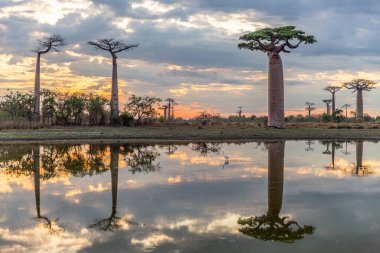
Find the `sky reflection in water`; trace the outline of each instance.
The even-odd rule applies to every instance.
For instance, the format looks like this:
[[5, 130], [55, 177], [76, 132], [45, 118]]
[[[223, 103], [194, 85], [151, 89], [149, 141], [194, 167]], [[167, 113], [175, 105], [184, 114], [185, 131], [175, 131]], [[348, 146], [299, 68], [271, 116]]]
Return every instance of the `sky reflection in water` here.
[[[380, 209], [378, 198], [380, 191], [380, 158], [377, 151], [379, 144], [368, 142], [350, 142], [289, 141], [265, 143], [226, 144], [195, 143], [186, 145], [85, 145], [77, 146], [57, 145], [1, 145], [0, 152], [0, 252], [279, 252], [375, 252], [380, 244], [377, 238], [380, 230], [377, 214]], [[222, 153], [229, 155], [228, 162]]]

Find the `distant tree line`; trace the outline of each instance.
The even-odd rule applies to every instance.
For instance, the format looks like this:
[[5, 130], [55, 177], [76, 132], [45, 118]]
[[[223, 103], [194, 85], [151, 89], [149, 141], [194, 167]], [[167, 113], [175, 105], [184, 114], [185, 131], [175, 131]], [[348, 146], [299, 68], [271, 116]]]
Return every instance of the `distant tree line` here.
[[[109, 124], [110, 106], [110, 100], [103, 96], [95, 93], [86, 94], [82, 92], [64, 92], [42, 89], [40, 93], [41, 109], [40, 117], [43, 125], [104, 125]], [[33, 92], [11, 91], [0, 98], [0, 116], [11, 121], [28, 121], [32, 122], [34, 119], [34, 110], [35, 98]], [[156, 97], [131, 95], [121, 114], [121, 123], [126, 126], [135, 125], [140, 125], [157, 117], [158, 113], [156, 109], [161, 99]]]

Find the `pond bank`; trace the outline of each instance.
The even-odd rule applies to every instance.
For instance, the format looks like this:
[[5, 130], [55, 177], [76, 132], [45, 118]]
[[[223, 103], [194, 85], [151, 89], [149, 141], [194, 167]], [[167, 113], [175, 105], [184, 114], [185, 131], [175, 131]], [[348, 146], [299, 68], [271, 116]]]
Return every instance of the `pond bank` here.
[[380, 140], [380, 129], [339, 129], [317, 128], [305, 128], [269, 129], [235, 125], [233, 126], [211, 126], [202, 128], [187, 126], [161, 127], [115, 127], [61, 127], [56, 127], [31, 130], [27, 129], [15, 130], [0, 130], [0, 143], [10, 143], [14, 142], [21, 143], [94, 143], [111, 143], [124, 142], [133, 143], [144, 142], [157, 143], [174, 142], [213, 141], [233, 142], [277, 140], [375, 140]]

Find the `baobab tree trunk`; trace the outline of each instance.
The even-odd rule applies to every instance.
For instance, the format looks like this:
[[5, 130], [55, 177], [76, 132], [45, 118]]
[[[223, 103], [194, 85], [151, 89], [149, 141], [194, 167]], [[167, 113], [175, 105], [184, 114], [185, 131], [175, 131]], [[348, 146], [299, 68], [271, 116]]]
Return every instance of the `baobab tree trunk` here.
[[38, 145], [36, 145], [32, 147], [33, 160], [34, 178], [35, 197], [36, 205], [37, 216], [38, 218], [41, 216], [40, 209], [40, 150]]
[[169, 100], [168, 107], [168, 118], [170, 121], [171, 117], [171, 103]]
[[268, 55], [269, 59], [268, 82], [268, 127], [283, 128], [285, 127], [284, 116], [284, 87], [283, 70], [282, 61], [280, 55], [276, 53], [269, 52]]
[[363, 165], [362, 166], [363, 150], [363, 141], [357, 141], [356, 144], [356, 173], [357, 175], [360, 169], [361, 169]]
[[110, 124], [113, 125], [119, 125], [120, 121], [119, 120], [119, 105], [118, 86], [117, 67], [117, 57], [114, 53], [114, 55], [112, 55], [113, 61], [112, 76], [112, 80], [111, 99], [111, 113]]
[[335, 94], [333, 91], [332, 96], [332, 112], [330, 113], [334, 114], [336, 109], [335, 106]]
[[39, 52], [37, 55], [37, 59], [35, 75], [34, 95], [34, 101], [33, 120], [35, 122], [39, 122], [40, 120], [40, 61], [41, 55]]
[[111, 217], [116, 217], [117, 201], [118, 179], [118, 173], [119, 153], [119, 149], [120, 147], [116, 145], [111, 145], [110, 148], [110, 165], [111, 175], [112, 195], [112, 212]]
[[327, 115], [330, 115], [331, 114], [330, 110], [330, 106], [331, 105], [327, 104]]
[[359, 89], [357, 91], [357, 99], [356, 112], [356, 116], [358, 119], [362, 119], [363, 117], [363, 100], [362, 91], [363, 90]]
[[282, 207], [283, 190], [284, 170], [284, 156], [285, 142], [275, 142], [267, 144], [268, 154], [268, 216], [273, 216], [278, 217]]

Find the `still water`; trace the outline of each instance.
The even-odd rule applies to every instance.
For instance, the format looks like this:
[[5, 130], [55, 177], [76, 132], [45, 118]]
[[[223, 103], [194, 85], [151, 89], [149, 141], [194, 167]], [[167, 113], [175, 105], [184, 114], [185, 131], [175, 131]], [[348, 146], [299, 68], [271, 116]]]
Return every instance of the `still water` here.
[[0, 252], [164, 252], [222, 252], [378, 252], [380, 245], [380, 165], [379, 144], [371, 142], [281, 141], [264, 143], [255, 142], [234, 144], [193, 143], [185, 145], [0, 145]]

